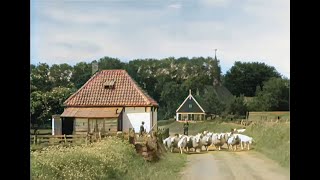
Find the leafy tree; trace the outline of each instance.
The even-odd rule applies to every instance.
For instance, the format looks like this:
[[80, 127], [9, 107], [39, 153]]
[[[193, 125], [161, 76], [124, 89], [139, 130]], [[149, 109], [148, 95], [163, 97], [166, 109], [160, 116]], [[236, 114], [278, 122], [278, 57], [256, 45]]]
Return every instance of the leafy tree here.
[[[98, 65], [99, 70], [116, 69], [124, 69], [124, 63], [119, 60], [120, 59], [108, 57], [104, 57], [100, 59], [99, 58]], [[90, 72], [91, 74], [91, 71]]]
[[49, 65], [45, 63], [41, 63], [36, 66], [32, 65], [31, 66], [31, 72], [30, 76], [31, 86], [31, 92], [36, 91], [40, 91], [44, 92], [48, 91], [52, 89], [53, 84], [50, 78], [49, 71]]
[[221, 113], [225, 110], [226, 106], [225, 103], [221, 102], [214, 91], [206, 91], [202, 96], [198, 95], [196, 95], [194, 96], [204, 109], [207, 113], [217, 115], [221, 115]]
[[71, 79], [73, 71], [73, 67], [65, 63], [63, 64], [55, 64], [50, 67], [50, 75], [49, 77], [53, 84], [53, 87], [59, 87], [59, 86], [63, 87], [67, 87], [71, 88], [75, 86], [74, 85], [71, 81], [70, 79]]
[[240, 97], [235, 97], [233, 101], [230, 105], [229, 110], [229, 114], [232, 114], [236, 116], [234, 117], [246, 116], [246, 111], [247, 113], [248, 108], [244, 100], [244, 96], [242, 95], [238, 96]]
[[255, 95], [256, 88], [258, 85], [261, 89], [263, 86], [263, 82], [273, 77], [280, 77], [280, 75], [276, 70], [274, 67], [266, 65], [265, 63], [253, 62], [252, 63], [242, 62], [237, 61], [232, 68], [228, 71], [227, 72], [224, 78], [224, 85], [229, 89], [231, 93], [237, 96], [240, 96], [240, 94], [244, 94], [244, 96], [248, 96], [251, 97]]
[[159, 107], [159, 119], [165, 119], [172, 118], [175, 114], [176, 109], [178, 108], [183, 101], [186, 96], [187, 96], [187, 92], [183, 91], [180, 85], [175, 82], [171, 81], [172, 82], [166, 82], [164, 85], [163, 90], [161, 93], [160, 101], [161, 107], [160, 109]]
[[92, 68], [90, 63], [82, 62], [78, 63], [73, 67], [73, 72], [70, 80], [75, 86], [78, 89], [82, 86], [90, 79], [92, 72]]
[[265, 82], [263, 88], [257, 87], [256, 97], [250, 106], [250, 110], [263, 111], [288, 111], [289, 109], [289, 79], [275, 78], [271, 78], [271, 79]]

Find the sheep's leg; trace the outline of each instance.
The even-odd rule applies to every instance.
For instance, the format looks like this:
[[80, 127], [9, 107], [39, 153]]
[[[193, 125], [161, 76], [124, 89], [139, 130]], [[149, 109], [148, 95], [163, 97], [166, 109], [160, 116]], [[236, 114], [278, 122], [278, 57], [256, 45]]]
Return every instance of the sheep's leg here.
[[241, 142], [240, 144], [241, 146], [241, 150], [243, 150], [243, 143], [245, 142]]
[[221, 146], [219, 146], [219, 152], [221, 150]]
[[248, 150], [250, 150], [249, 143], [246, 145], [248, 146]]
[[182, 155], [182, 148], [180, 146], [180, 151]]

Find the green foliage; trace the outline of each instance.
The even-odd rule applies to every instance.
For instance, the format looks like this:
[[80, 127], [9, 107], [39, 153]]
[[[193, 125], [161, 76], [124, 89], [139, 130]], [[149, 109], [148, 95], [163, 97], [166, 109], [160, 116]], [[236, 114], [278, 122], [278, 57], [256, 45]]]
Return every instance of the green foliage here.
[[35, 91], [39, 91], [44, 92], [51, 90], [53, 84], [51, 80], [50, 79], [50, 73], [49, 65], [48, 65], [45, 63], [41, 63], [36, 66], [31, 66], [31, 72], [30, 76], [31, 84], [31, 92]]
[[75, 93], [75, 89], [73, 89], [62, 87], [55, 87], [57, 88], [53, 88], [51, 91], [43, 92], [39, 91], [35, 91], [31, 93], [31, 123], [36, 124], [43, 124], [47, 122], [54, 114], [61, 114], [63, 111], [63, 103], [74, 91]]
[[280, 75], [276, 70], [274, 67], [266, 65], [265, 63], [253, 62], [248, 62], [250, 63], [236, 61], [234, 65], [235, 66], [232, 66], [230, 70], [228, 70], [224, 78], [224, 84], [231, 92], [233, 94], [237, 96], [240, 96], [240, 94], [251, 97], [255, 95], [256, 88], [258, 85], [261, 89], [263, 86], [263, 82], [273, 77], [280, 77]]
[[73, 68], [73, 70], [72, 75], [70, 80], [74, 83], [75, 87], [78, 89], [82, 86], [90, 79], [92, 72], [92, 68], [90, 62], [89, 64], [85, 62], [79, 62], [81, 63], [77, 63]]
[[244, 101], [244, 96], [242, 95], [238, 96], [240, 97], [235, 97], [233, 101], [230, 105], [229, 110], [228, 109], [229, 114], [231, 114], [235, 115], [235, 118], [241, 117], [245, 117], [248, 109], [247, 106]]
[[277, 161], [279, 164], [285, 167], [289, 167], [290, 165], [290, 126], [289, 124], [279, 123], [270, 124], [266, 123], [257, 123], [252, 126], [248, 127], [246, 131], [246, 134], [254, 138], [255, 142], [254, 146], [255, 150], [262, 152], [264, 154], [270, 158]]
[[55, 87], [63, 86], [64, 87], [73, 88], [74, 86], [74, 85], [70, 80], [72, 75], [73, 69], [73, 67], [65, 63], [63, 64], [58, 64], [60, 65], [55, 64], [50, 67], [50, 78], [49, 78], [52, 83], [52, 86]]
[[[115, 58], [108, 57], [104, 57], [100, 59], [99, 58], [98, 64], [99, 70], [114, 69], [124, 69], [124, 63], [122, 63], [119, 59]], [[91, 71], [90, 72], [91, 74]]]
[[289, 83], [290, 83], [288, 79], [276, 78], [271, 78], [271, 79], [265, 82], [264, 83], [263, 89], [259, 88], [257, 88], [256, 96], [249, 106], [251, 111], [288, 111], [289, 109]]
[[179, 177], [178, 173], [184, 165], [186, 161], [186, 155], [174, 154], [168, 154], [161, 161], [154, 163], [151, 167], [149, 162], [144, 161], [142, 157], [137, 154], [133, 146], [127, 142], [114, 137], [110, 137], [100, 142], [85, 146], [75, 146], [71, 147], [55, 146], [48, 147], [44, 150], [31, 152], [31, 173], [32, 179], [125, 179], [174, 179], [178, 179]]

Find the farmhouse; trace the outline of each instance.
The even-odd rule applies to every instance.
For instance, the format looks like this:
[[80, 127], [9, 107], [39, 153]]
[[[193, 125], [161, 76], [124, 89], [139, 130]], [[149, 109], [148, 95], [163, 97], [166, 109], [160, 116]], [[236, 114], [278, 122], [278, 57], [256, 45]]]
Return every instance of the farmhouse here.
[[[158, 103], [153, 99], [143, 90], [136, 83], [125, 70], [103, 70], [94, 75], [76, 92], [67, 99], [64, 103], [65, 107], [64, 111], [61, 115], [61, 134], [82, 134], [98, 132], [104, 133], [106, 132], [129, 131], [129, 128], [133, 128], [137, 132], [143, 120], [147, 133], [153, 128], [157, 128], [157, 117]], [[54, 126], [59, 128], [59, 121], [54, 121], [57, 125]]]
[[179, 107], [176, 111], [176, 121], [192, 120], [197, 121], [205, 120], [205, 118], [206, 112], [192, 95], [191, 92], [191, 90], [189, 90], [189, 94], [187, 97]]

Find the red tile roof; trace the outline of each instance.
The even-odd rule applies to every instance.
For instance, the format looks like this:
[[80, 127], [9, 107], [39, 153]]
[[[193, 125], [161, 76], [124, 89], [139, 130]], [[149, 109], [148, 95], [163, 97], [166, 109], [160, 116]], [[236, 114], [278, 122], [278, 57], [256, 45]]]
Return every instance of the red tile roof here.
[[[76, 92], [67, 99], [63, 104], [68, 107], [73, 106], [158, 106], [158, 103], [148, 95], [145, 91], [141, 89], [138, 85], [130, 76], [125, 70], [104, 70], [97, 73], [93, 76]], [[104, 82], [115, 80], [114, 89], [105, 89]]]

